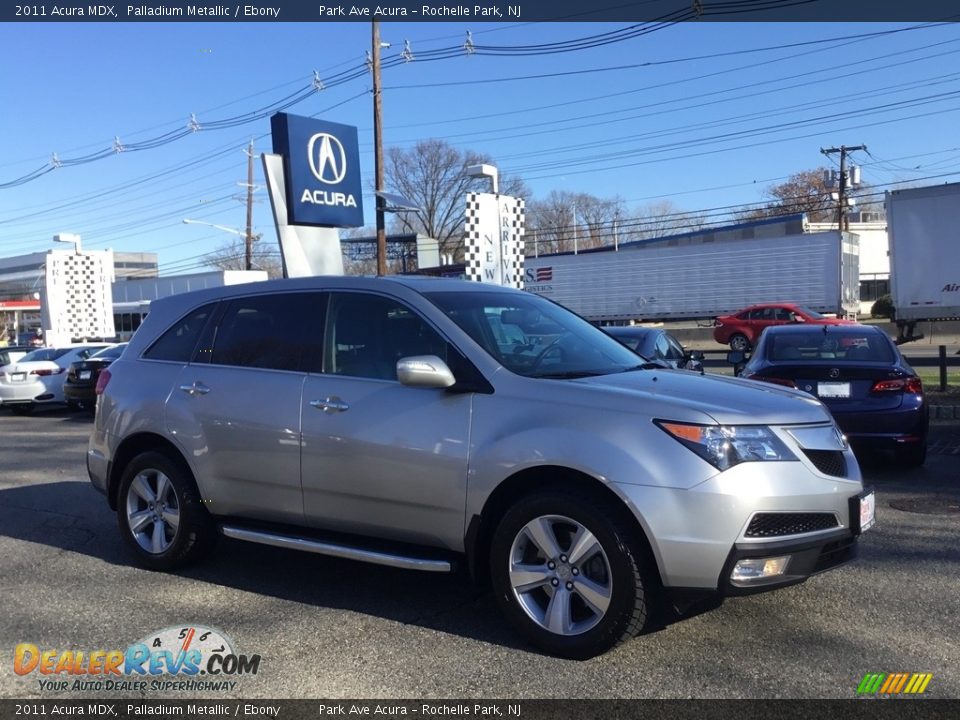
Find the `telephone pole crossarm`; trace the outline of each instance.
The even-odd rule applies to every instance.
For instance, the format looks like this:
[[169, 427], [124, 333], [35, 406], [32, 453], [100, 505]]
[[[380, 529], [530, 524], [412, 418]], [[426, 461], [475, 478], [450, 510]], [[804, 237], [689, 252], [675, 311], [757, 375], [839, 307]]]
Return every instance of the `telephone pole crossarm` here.
[[848, 184], [846, 165], [847, 155], [851, 152], [861, 150], [866, 151], [866, 145], [850, 146], [841, 145], [841, 147], [821, 148], [821, 153], [827, 156], [840, 153], [840, 163], [838, 189], [838, 203], [837, 218], [838, 230], [842, 231], [850, 229], [846, 216], [846, 195]]

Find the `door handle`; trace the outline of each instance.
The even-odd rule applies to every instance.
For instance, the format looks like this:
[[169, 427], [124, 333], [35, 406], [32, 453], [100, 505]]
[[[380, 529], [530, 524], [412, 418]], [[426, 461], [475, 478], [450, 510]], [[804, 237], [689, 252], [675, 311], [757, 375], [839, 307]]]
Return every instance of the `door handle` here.
[[195, 382], [191, 385], [182, 385], [178, 388], [192, 397], [199, 395], [204, 395], [210, 392], [210, 388], [205, 385], [201, 382]]
[[327, 398], [324, 400], [312, 400], [309, 404], [313, 407], [329, 414], [345, 411], [349, 409], [349, 405], [341, 400], [340, 397], [332, 396]]

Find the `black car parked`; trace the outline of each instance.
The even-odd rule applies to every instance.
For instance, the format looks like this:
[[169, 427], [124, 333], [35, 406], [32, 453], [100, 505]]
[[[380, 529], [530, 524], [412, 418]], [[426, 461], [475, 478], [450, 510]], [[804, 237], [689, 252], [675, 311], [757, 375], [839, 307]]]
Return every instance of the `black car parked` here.
[[740, 374], [744, 377], [799, 389], [819, 398], [830, 410], [840, 428], [855, 447], [883, 447], [892, 449], [902, 463], [911, 466], [921, 465], [925, 462], [929, 412], [920, 378], [906, 362], [895, 344], [884, 331], [874, 326], [860, 324], [845, 326], [776, 326], [765, 329], [755, 350]]
[[127, 344], [123, 343], [105, 348], [84, 360], [72, 363], [69, 367], [64, 383], [64, 395], [68, 406], [81, 407], [90, 411], [94, 411], [96, 398], [96, 387], [101, 371], [108, 366], [121, 355]]

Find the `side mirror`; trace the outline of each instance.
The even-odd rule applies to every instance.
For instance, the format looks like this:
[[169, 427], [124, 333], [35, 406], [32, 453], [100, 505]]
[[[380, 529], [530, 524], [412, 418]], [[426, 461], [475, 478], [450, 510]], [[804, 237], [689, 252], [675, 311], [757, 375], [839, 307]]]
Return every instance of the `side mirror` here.
[[702, 351], [697, 350], [689, 353], [690, 359], [698, 361], [703, 361], [705, 356]]
[[449, 388], [455, 384], [456, 380], [452, 372], [443, 360], [434, 355], [423, 355], [400, 358], [396, 365], [397, 377], [400, 383], [406, 386], [430, 388]]

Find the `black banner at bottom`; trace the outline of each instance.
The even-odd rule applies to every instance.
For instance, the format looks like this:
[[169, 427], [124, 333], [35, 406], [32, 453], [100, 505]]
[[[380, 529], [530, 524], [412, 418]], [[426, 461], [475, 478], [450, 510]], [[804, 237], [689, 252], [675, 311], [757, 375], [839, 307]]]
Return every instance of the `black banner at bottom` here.
[[929, 698], [872, 698], [852, 700], [450, 700], [159, 700], [125, 699], [95, 700], [0, 700], [0, 720], [64, 720], [78, 718], [141, 720], [145, 718], [183, 718], [187, 720], [209, 720], [213, 718], [238, 718], [245, 720], [323, 720], [329, 717], [382, 719], [403, 717], [442, 720], [517, 718], [528, 720], [612, 720], [625, 719], [678, 720], [765, 720], [848, 719], [853, 720], [952, 719], [960, 717], [960, 700], [940, 700]]

